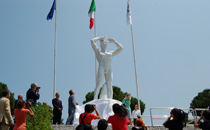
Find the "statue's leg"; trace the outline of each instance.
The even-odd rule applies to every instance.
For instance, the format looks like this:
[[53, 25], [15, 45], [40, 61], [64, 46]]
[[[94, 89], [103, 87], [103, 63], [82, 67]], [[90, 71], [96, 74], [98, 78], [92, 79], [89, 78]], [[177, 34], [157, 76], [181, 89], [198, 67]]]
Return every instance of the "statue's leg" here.
[[107, 99], [107, 88], [106, 84], [107, 83], [103, 84], [102, 88], [99, 99]]
[[98, 99], [98, 97], [99, 91], [103, 81], [104, 77], [104, 72], [103, 68], [99, 66], [98, 70], [98, 74], [96, 80], [96, 87], [94, 91], [94, 99]]
[[111, 68], [105, 76], [107, 88], [107, 97], [108, 99], [112, 99], [113, 97], [113, 88], [112, 87], [113, 75]]

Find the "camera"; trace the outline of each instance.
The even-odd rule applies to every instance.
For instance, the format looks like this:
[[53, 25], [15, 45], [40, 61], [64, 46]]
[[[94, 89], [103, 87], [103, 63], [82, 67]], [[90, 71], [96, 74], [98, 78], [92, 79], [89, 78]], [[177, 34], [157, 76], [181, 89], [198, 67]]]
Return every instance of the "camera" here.
[[42, 87], [36, 87], [36, 90], [38, 90]]
[[91, 110], [94, 110], [94, 106], [96, 106], [94, 104], [90, 104], [91, 106]]

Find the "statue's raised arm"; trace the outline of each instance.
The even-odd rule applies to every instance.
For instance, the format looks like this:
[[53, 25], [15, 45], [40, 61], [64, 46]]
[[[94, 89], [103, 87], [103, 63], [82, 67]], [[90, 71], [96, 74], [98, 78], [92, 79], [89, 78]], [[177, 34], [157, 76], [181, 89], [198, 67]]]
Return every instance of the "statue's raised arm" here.
[[115, 40], [112, 38], [110, 38], [106, 39], [110, 42], [108, 43], [114, 43], [117, 47], [118, 49], [114, 51], [110, 51], [112, 52], [112, 56], [114, 56], [118, 54], [123, 50], [123, 46]]
[[96, 37], [92, 39], [91, 40], [91, 44], [93, 49], [95, 53], [99, 53], [100, 52], [97, 46], [97, 42], [98, 40], [102, 41], [105, 40], [106, 36], [101, 36], [103, 37]]

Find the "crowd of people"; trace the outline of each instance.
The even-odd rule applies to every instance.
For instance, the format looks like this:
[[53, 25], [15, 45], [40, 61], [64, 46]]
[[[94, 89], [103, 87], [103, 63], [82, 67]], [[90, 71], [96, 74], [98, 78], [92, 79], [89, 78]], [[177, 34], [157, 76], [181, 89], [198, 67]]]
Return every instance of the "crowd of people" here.
[[[85, 126], [86, 129], [92, 129], [91, 122], [97, 119], [99, 120], [97, 126], [98, 130], [106, 130], [109, 124], [111, 124], [113, 130], [127, 130], [128, 125], [132, 126], [134, 124], [131, 130], [148, 130], [140, 116], [140, 111], [136, 103], [135, 108], [131, 113], [131, 96], [128, 92], [124, 98], [121, 105], [117, 104], [113, 104], [112, 108], [114, 115], [109, 116], [107, 120], [102, 119], [96, 108], [96, 105], [90, 104], [86, 104], [84, 109], [84, 113], [81, 113], [79, 117], [79, 124], [76, 130], [81, 126]], [[13, 120], [11, 115], [10, 106], [10, 90], [4, 90], [2, 94], [4, 96], [0, 98], [0, 130], [9, 130], [10, 126], [14, 125], [13, 130], [26, 130], [26, 123], [27, 115], [33, 117], [34, 113], [31, 108], [31, 105], [36, 106], [37, 101], [40, 97], [39, 92], [40, 87], [36, 83], [32, 83], [31, 88], [27, 91], [26, 96], [26, 101], [23, 100], [23, 95], [18, 95], [18, 99], [15, 102], [14, 117], [15, 115], [15, 125], [13, 124]], [[183, 130], [184, 125], [183, 124], [183, 120], [182, 113], [180, 109], [175, 108], [171, 110], [170, 115], [162, 125], [170, 130]], [[63, 107], [62, 102], [59, 98], [61, 94], [57, 93], [55, 95], [56, 98], [52, 99], [53, 111], [53, 119], [52, 124], [61, 124], [61, 119]], [[68, 107], [68, 117], [65, 125], [73, 125], [75, 112], [77, 104], [75, 98], [75, 93], [73, 89], [69, 90]], [[202, 112], [202, 113], [199, 119], [195, 122], [194, 127], [199, 128], [203, 130], [210, 130], [210, 110], [206, 110]], [[47, 105], [47, 103], [43, 101], [43, 105]], [[96, 115], [92, 113], [95, 111]]]
[[14, 125], [11, 113], [10, 104], [10, 99], [9, 101], [10, 95], [10, 91], [8, 90], [4, 90], [2, 93], [3, 97], [0, 98], [0, 130], [9, 130], [11, 126], [13, 126], [13, 130], [25, 130], [26, 128], [26, 123], [27, 115], [31, 116], [32, 118], [34, 115], [34, 113], [31, 108], [31, 105], [36, 106], [36, 103], [39, 98], [40, 97], [39, 92], [40, 87], [35, 83], [33, 83], [32, 82], [31, 87], [26, 93], [26, 101], [23, 100], [23, 96], [22, 94], [18, 95], [18, 99], [15, 101], [15, 105], [14, 114], [15, 125]]

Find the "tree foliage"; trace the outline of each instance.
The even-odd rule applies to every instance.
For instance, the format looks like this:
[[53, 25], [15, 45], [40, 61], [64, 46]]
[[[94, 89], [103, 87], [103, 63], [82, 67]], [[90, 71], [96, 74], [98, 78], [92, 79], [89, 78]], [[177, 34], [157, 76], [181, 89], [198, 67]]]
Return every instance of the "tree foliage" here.
[[121, 101], [124, 99], [125, 93], [122, 92], [121, 90], [122, 89], [116, 86], [113, 86], [113, 99]]
[[196, 97], [195, 96], [191, 103], [190, 106], [192, 108], [208, 108], [206, 107], [210, 106], [210, 89], [207, 89], [203, 90], [201, 93], [200, 91]]
[[86, 99], [87, 100], [83, 101], [83, 105], [84, 104], [92, 100], [93, 100], [94, 95], [94, 91], [90, 92], [88, 92], [85, 97]]
[[[113, 86], [113, 99], [120, 101], [121, 101], [123, 100], [126, 93], [125, 91], [125, 93], [120, 90], [122, 89], [116, 86]], [[93, 100], [94, 95], [94, 91], [90, 92], [88, 92], [85, 97], [86, 99], [87, 100], [83, 101], [83, 105], [84, 104], [92, 100]], [[134, 110], [135, 105], [139, 103], [138, 102], [137, 98], [133, 97], [131, 97], [131, 109]], [[141, 113], [142, 115], [145, 109], [145, 105], [140, 99], [141, 111]], [[101, 93], [101, 90], [100, 91]], [[100, 93], [99, 94], [100, 96]]]
[[[201, 92], [199, 92], [197, 96], [193, 98], [193, 100], [191, 102], [190, 107], [194, 109], [195, 108], [208, 108], [206, 107], [210, 106], [210, 89], [205, 89]], [[198, 114], [199, 116], [201, 112], [198, 112]]]
[[26, 129], [29, 130], [54, 130], [51, 127], [52, 119], [53, 115], [52, 113], [52, 109], [51, 107], [47, 105], [43, 105], [39, 102], [38, 102], [36, 107], [32, 106], [31, 109], [33, 110], [34, 114], [34, 116], [32, 117], [28, 116], [26, 125]]
[[[14, 111], [15, 103], [14, 93], [10, 92], [10, 102], [11, 114], [14, 115]], [[1, 82], [0, 83], [0, 98], [3, 96], [2, 93], [4, 90], [8, 90], [8, 89], [7, 85]]]
[[[132, 97], [131, 100], [131, 106], [130, 104], [132, 111], [135, 109], [135, 105], [139, 103], [138, 102], [137, 98]], [[144, 101], [143, 103], [140, 99], [139, 102], [140, 100], [141, 113], [142, 114], [143, 114], [146, 107], [144, 103]]]

